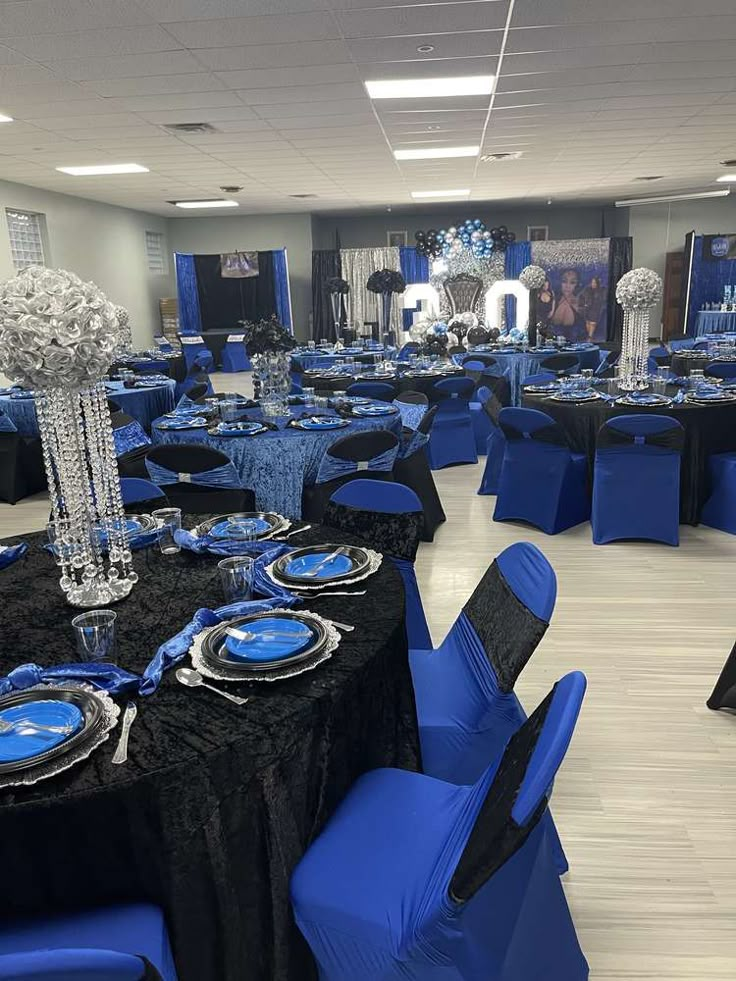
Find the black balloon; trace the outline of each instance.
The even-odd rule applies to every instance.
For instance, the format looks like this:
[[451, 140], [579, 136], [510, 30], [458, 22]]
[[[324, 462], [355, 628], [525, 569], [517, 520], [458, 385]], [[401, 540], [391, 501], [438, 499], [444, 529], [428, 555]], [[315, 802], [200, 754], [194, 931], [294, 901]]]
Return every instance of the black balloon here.
[[415, 238], [418, 243], [423, 243], [426, 239], [425, 231], [419, 230], [415, 234]]
[[512, 243], [516, 240], [516, 236], [514, 232], [508, 232], [506, 239], [508, 243]]
[[467, 343], [471, 346], [487, 343], [489, 339], [489, 333], [483, 326], [477, 325], [469, 328], [467, 335]]
[[506, 235], [508, 231], [507, 226], [503, 225], [501, 225], [498, 230], [501, 234], [501, 235], [505, 236]]
[[494, 226], [491, 230], [491, 236], [493, 240], [497, 240], [500, 236], [500, 232], [499, 228], [495, 227]]

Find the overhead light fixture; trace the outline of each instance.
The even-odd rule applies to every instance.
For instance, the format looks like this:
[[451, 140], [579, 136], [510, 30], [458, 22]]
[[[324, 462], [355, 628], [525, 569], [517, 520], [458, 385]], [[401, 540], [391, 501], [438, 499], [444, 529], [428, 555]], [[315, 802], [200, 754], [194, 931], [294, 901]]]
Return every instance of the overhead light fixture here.
[[56, 170], [63, 173], [74, 176], [88, 176], [145, 173], [149, 172], [149, 168], [133, 163], [127, 163], [123, 164], [114, 164], [83, 166], [57, 167]]
[[624, 200], [615, 202], [615, 207], [619, 208], [643, 205], [666, 203], [728, 196], [731, 190], [727, 188], [721, 190], [687, 193], [675, 195], [645, 198], [640, 198]]
[[0, 123], [5, 123], [14, 121], [13, 117], [2, 114], [0, 114]]
[[415, 199], [435, 198], [466, 197], [470, 195], [470, 189], [451, 189], [449, 190], [415, 191], [411, 191], [411, 197]]
[[416, 47], [417, 53], [430, 53], [435, 50], [435, 46], [431, 44], [422, 44]]
[[717, 177], [717, 182], [722, 183], [732, 183], [736, 182], [736, 172], [731, 174], [726, 174], [718, 178]]
[[478, 154], [480, 148], [477, 144], [476, 146], [454, 147], [443, 147], [393, 150], [396, 160], [407, 160], [474, 157]]
[[231, 207], [239, 207], [238, 202], [228, 199], [212, 199], [208, 200], [172, 201], [168, 202], [180, 208], [187, 209], [222, 208]]
[[494, 75], [477, 75], [440, 78], [418, 79], [402, 79], [366, 81], [365, 86], [371, 99], [430, 98], [490, 94], [493, 86]]

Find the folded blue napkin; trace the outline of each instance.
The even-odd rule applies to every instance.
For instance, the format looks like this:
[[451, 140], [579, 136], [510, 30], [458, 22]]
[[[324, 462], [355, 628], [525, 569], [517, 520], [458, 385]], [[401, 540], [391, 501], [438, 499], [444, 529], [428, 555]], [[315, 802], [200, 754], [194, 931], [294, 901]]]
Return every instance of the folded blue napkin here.
[[0, 570], [5, 568], [11, 565], [26, 554], [28, 550], [28, 546], [25, 542], [15, 546], [0, 546]]
[[105, 662], [81, 662], [49, 667], [45, 668], [33, 663], [22, 664], [14, 669], [5, 677], [0, 679], [0, 695], [4, 695], [16, 690], [23, 690], [42, 683], [68, 681], [66, 680], [84, 681], [113, 695], [137, 691], [140, 681], [139, 676], [123, 669], [114, 664]]

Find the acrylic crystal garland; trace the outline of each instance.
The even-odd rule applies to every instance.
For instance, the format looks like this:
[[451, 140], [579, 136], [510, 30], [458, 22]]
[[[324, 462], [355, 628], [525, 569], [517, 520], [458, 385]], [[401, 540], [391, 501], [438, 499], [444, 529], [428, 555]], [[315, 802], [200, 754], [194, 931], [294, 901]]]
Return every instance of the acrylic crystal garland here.
[[99, 288], [66, 271], [32, 267], [0, 286], [0, 369], [14, 382], [35, 390], [37, 415], [52, 507], [56, 562], [61, 568], [60, 584], [70, 604], [83, 607], [106, 606], [126, 596], [138, 578], [132, 567], [106, 393], [101, 379], [121, 345], [121, 324], [116, 310]]
[[644, 268], [638, 268], [627, 273], [619, 280], [616, 290], [616, 296], [624, 311], [622, 347], [618, 370], [620, 379], [620, 386], [623, 390], [632, 391], [646, 388], [648, 383], [647, 365], [650, 310], [658, 302], [662, 295], [662, 280], [654, 271]]

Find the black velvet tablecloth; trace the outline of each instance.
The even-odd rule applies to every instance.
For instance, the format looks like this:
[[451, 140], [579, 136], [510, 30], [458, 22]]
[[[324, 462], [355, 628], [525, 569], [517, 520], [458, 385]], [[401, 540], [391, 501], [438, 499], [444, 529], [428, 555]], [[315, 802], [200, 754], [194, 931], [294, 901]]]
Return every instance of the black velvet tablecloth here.
[[672, 373], [680, 377], [684, 377], [689, 376], [692, 370], [705, 370], [706, 366], [716, 359], [712, 356], [708, 355], [707, 353], [693, 352], [687, 349], [681, 350], [673, 354], [671, 365], [671, 369]]
[[[541, 410], [554, 418], [563, 427], [572, 451], [587, 454], [590, 466], [591, 484], [597, 434], [601, 425], [609, 418], [616, 415], [656, 412], [670, 416], [678, 420], [686, 431], [681, 464], [680, 497], [680, 519], [682, 523], [698, 525], [701, 509], [708, 495], [707, 461], [710, 454], [736, 451], [736, 403], [717, 405], [701, 405], [685, 402], [661, 408], [619, 406], [602, 399], [585, 403], [559, 403], [540, 395], [525, 394], [522, 402], [524, 406]], [[675, 394], [677, 389], [672, 387], [667, 394]]]
[[[419, 767], [418, 739], [405, 631], [403, 587], [397, 571], [388, 560], [366, 584], [367, 596], [323, 598], [303, 606], [355, 626], [329, 661], [293, 680], [230, 687], [252, 698], [241, 708], [208, 691], [182, 688], [169, 671], [156, 694], [138, 700], [139, 714], [131, 732], [128, 764], [111, 766], [118, 731], [86, 761], [46, 782], [0, 792], [3, 887], [0, 891], [0, 916], [34, 915], [122, 901], [149, 900], [164, 908], [180, 981], [309, 981], [317, 976], [311, 956], [291, 917], [287, 886], [292, 869], [356, 778], [367, 770], [386, 765], [412, 769]], [[158, 645], [185, 625], [198, 607], [222, 605], [215, 558], [184, 552], [172, 558], [152, 549], [133, 554], [140, 580], [129, 598], [117, 605], [117, 663], [142, 673]], [[76, 660], [70, 623], [75, 612], [63, 602], [55, 565], [41, 548], [42, 536], [32, 534], [27, 558], [0, 572], [0, 673], [29, 660], [45, 665]], [[297, 538], [300, 545], [318, 541], [351, 542], [345, 533], [316, 529]]]
[[[463, 377], [464, 373], [455, 369], [430, 375], [411, 377], [404, 374], [389, 378], [375, 378], [376, 383], [390, 384], [399, 393], [407, 391], [418, 391], [428, 395], [436, 382], [449, 378]], [[316, 393], [326, 393], [345, 390], [351, 385], [357, 382], [368, 382], [373, 380], [370, 375], [360, 376], [304, 373], [301, 385], [314, 388]]]

